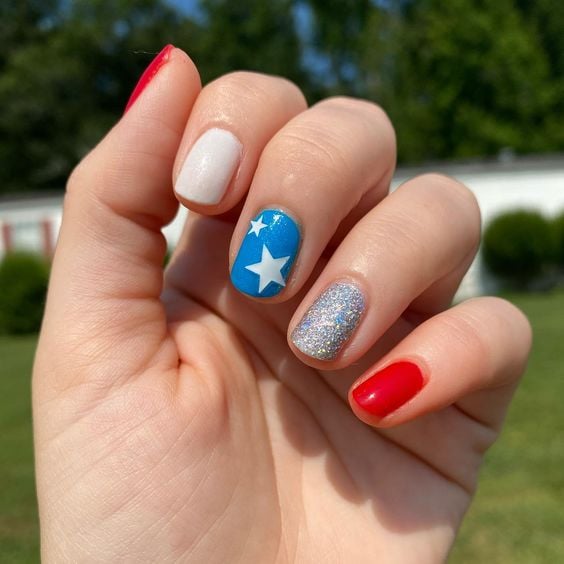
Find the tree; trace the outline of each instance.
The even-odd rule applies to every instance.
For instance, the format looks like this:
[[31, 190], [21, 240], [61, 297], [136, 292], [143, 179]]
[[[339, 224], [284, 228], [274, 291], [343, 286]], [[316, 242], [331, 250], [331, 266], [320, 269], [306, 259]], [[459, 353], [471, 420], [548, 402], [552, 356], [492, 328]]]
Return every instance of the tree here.
[[534, 29], [526, 21], [512, 0], [492, 2], [472, 0], [453, 0], [447, 3], [436, 0], [419, 0], [397, 3], [402, 23], [393, 42], [395, 52], [392, 78], [387, 86], [386, 101], [399, 132], [400, 158], [411, 161], [429, 159], [493, 155], [506, 146], [523, 153], [563, 147], [556, 138], [547, 136], [546, 123], [554, 108], [555, 94], [554, 85], [550, 78], [548, 58]]
[[2, 39], [3, 47], [0, 53], [0, 71], [4, 71], [5, 66], [10, 57], [21, 45], [33, 40], [41, 40], [47, 35], [51, 17], [59, 10], [60, 0], [3, 0], [0, 4], [0, 35]]
[[552, 146], [547, 146], [547, 150], [552, 151], [560, 149], [564, 146], [564, 16], [564, 3], [559, 0], [515, 0], [523, 15], [523, 18], [535, 32], [546, 56], [548, 63], [548, 70], [553, 90], [552, 103], [552, 109], [543, 119], [542, 127], [546, 132], [546, 138], [549, 142], [554, 141]]
[[[3, 109], [0, 113], [0, 192], [46, 189], [61, 189], [72, 167], [101, 137], [120, 115], [133, 85], [152, 56], [168, 41], [182, 42], [196, 26], [160, 0], [91, 0], [76, 0], [63, 7], [57, 2], [48, 3], [50, 10], [40, 11], [32, 9], [35, 3], [31, 3], [28, 11], [12, 6], [14, 14], [24, 13], [7, 32], [13, 37], [21, 35], [22, 43], [9, 49], [0, 78], [0, 103]], [[4, 28], [10, 28], [11, 24], [2, 19]], [[29, 29], [27, 35], [19, 29]], [[3, 16], [8, 8], [3, 6]]]
[[543, 215], [535, 211], [523, 210], [519, 210], [511, 212], [506, 212], [493, 219], [485, 231], [484, 235], [482, 252], [485, 264], [491, 272], [513, 286], [521, 288], [526, 286], [551, 270], [554, 264], [556, 245], [554, 227]]
[[250, 70], [283, 76], [299, 84], [307, 91], [309, 85], [306, 73], [302, 70], [300, 43], [296, 31], [291, 0], [240, 0], [236, 2], [229, 0], [201, 0], [199, 5], [205, 31], [196, 49], [191, 52], [202, 73], [204, 82], [233, 70]]
[[242, 0], [236, 3], [219, 0], [202, 0], [199, 12], [204, 21], [179, 11], [163, 0], [74, 0], [69, 3], [52, 0], [48, 2], [11, 0], [0, 8], [2, 31], [12, 42], [1, 57], [0, 96], [0, 192], [62, 188], [73, 166], [88, 152], [119, 117], [137, 79], [154, 54], [168, 42], [185, 48], [199, 65], [205, 81], [229, 71], [244, 68], [285, 76], [307, 86], [307, 78], [301, 69], [300, 46], [294, 26], [291, 1]]
[[329, 72], [318, 78], [324, 94], [334, 93], [362, 96], [366, 95], [366, 79], [361, 59], [367, 31], [373, 12], [380, 13], [380, 9], [370, 0], [307, 0], [310, 11], [310, 32], [309, 43], [314, 55], [314, 59], [309, 70], [314, 73], [316, 65], [328, 68]]
[[49, 268], [46, 262], [39, 257], [32, 254], [20, 253], [13, 253], [5, 256], [0, 264], [0, 321], [0, 333], [14, 334], [31, 333], [39, 330], [43, 313], [49, 275]]
[[403, 162], [494, 155], [507, 146], [519, 153], [564, 150], [564, 5], [556, 0], [450, 0], [270, 0], [200, 0], [189, 9], [179, 10], [168, 0], [6, 0], [0, 3], [0, 32], [3, 39], [0, 64], [0, 192], [62, 188], [71, 169], [120, 116], [134, 83], [151, 58], [167, 42], [183, 47], [197, 63], [204, 83], [229, 71], [245, 69], [285, 76], [299, 85], [311, 103], [334, 93], [366, 97], [380, 103], [389, 113], [398, 131], [399, 159]]

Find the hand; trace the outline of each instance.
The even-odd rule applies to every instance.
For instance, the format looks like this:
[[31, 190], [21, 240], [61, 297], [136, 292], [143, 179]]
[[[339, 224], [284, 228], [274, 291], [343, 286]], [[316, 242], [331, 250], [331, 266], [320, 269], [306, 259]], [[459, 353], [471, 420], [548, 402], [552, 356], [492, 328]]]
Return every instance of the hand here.
[[[440, 562], [446, 557], [471, 498], [484, 452], [495, 441], [530, 348], [530, 329], [524, 316], [509, 303], [495, 298], [474, 299], [448, 309], [454, 293], [479, 244], [480, 213], [471, 192], [455, 181], [438, 175], [419, 176], [387, 195], [395, 164], [395, 134], [383, 111], [369, 102], [343, 98], [329, 99], [308, 109], [298, 88], [281, 78], [239, 72], [219, 78], [201, 90], [196, 68], [182, 51], [170, 48], [153, 67], [152, 78], [121, 120], [70, 177], [34, 374], [34, 421], [42, 547], [44, 562], [192, 562], [203, 563]], [[162, 264], [166, 246], [161, 229], [178, 211], [171, 178], [179, 199], [193, 211], [163, 278]]]

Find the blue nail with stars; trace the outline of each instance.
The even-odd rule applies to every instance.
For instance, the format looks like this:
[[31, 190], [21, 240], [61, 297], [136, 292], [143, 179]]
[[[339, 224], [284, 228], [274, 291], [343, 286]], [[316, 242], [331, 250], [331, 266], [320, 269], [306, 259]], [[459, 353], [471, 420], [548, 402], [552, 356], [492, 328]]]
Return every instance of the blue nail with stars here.
[[295, 220], [283, 211], [274, 209], [266, 209], [257, 214], [250, 222], [231, 271], [231, 281], [238, 290], [250, 296], [263, 298], [276, 296], [283, 290], [299, 249], [301, 238], [299, 228]]

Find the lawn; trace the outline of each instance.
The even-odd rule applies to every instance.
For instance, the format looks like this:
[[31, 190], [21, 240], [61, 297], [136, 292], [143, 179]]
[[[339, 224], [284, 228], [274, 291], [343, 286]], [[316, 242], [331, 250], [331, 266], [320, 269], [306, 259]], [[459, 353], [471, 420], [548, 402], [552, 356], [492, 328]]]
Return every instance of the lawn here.
[[34, 486], [30, 394], [30, 376], [36, 337], [24, 338], [0, 338], [0, 563], [17, 563], [38, 562], [38, 529]]
[[[450, 560], [454, 564], [478, 563], [499, 564], [530, 564], [564, 562], [564, 293], [550, 295], [512, 296], [513, 300], [530, 316], [535, 332], [535, 346], [529, 369], [510, 411], [503, 435], [487, 456], [478, 493], [470, 511]], [[37, 523], [34, 492], [29, 390], [29, 381], [35, 338], [5, 338], [0, 340], [0, 563], [38, 562]]]
[[509, 296], [528, 316], [534, 328], [534, 347], [528, 370], [511, 407], [502, 436], [488, 454], [482, 472], [479, 490], [465, 522], [450, 561], [456, 564], [476, 563], [501, 564], [528, 564], [564, 562], [564, 293], [549, 295]]

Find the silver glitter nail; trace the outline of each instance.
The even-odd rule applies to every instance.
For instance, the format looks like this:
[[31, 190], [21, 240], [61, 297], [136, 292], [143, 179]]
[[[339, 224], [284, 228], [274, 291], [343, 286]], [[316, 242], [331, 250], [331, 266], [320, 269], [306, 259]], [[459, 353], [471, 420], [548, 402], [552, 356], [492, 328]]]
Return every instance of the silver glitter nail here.
[[356, 285], [346, 282], [338, 282], [333, 284], [319, 296], [306, 313], [291, 335], [292, 343], [302, 352], [316, 359], [329, 361], [334, 359], [356, 328], [365, 309], [365, 300], [361, 291]]

